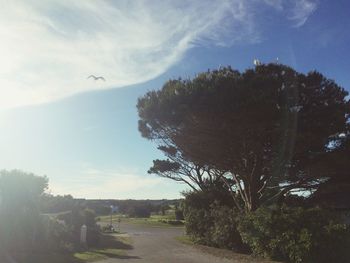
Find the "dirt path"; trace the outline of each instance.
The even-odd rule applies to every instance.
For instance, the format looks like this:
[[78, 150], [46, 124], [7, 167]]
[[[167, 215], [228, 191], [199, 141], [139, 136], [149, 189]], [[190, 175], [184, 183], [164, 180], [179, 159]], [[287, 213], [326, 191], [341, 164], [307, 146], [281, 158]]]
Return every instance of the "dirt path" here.
[[[126, 234], [132, 238], [132, 248], [126, 251], [127, 255], [122, 258], [112, 258], [98, 262], [101, 263], [135, 262], [142, 263], [219, 263], [228, 263], [249, 262], [245, 260], [226, 259], [214, 256], [192, 246], [183, 244], [176, 240], [175, 237], [183, 235], [184, 228], [168, 227], [154, 227], [129, 224], [123, 223], [125, 224], [121, 224], [121, 231], [128, 233]], [[257, 261], [248, 261], [252, 263]]]

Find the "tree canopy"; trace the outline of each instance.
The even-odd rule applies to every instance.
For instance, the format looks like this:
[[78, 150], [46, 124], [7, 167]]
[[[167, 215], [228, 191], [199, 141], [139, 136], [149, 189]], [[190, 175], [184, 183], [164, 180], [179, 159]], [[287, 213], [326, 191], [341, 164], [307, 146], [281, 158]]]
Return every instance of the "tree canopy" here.
[[13, 170], [9, 171], [3, 170], [0, 173], [0, 203], [3, 208], [6, 209], [14, 210], [18, 212], [22, 210], [35, 210], [38, 208], [39, 200], [42, 195], [48, 186], [48, 181], [47, 177], [37, 176], [33, 174], [23, 172], [19, 170]]
[[168, 80], [160, 90], [150, 91], [138, 100], [139, 129], [143, 137], [157, 142], [158, 146], [166, 155], [167, 160], [155, 160], [149, 172], [197, 186], [202, 189], [202, 185], [213, 183], [217, 180], [224, 180], [231, 191], [237, 207], [247, 210], [254, 210], [261, 204], [282, 196], [288, 192], [313, 189], [329, 178], [333, 168], [323, 170], [318, 167], [335, 151], [342, 145], [340, 138], [349, 136], [347, 124], [350, 111], [350, 103], [346, 97], [348, 93], [333, 81], [314, 71], [307, 74], [300, 73], [287, 66], [279, 64], [260, 65], [241, 73], [228, 67], [202, 73], [191, 79]]

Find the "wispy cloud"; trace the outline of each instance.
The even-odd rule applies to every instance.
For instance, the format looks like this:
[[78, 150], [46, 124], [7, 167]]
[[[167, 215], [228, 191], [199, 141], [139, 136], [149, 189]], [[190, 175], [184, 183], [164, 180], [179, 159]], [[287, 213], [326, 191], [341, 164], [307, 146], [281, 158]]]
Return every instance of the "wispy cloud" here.
[[[74, 193], [74, 197], [78, 197], [104, 199], [117, 198], [121, 199], [132, 198], [140, 199], [149, 198], [160, 198], [159, 187], [163, 188], [174, 184], [170, 180], [162, 179], [162, 178], [150, 175], [139, 175], [133, 171], [127, 172], [123, 169], [116, 171], [110, 171], [95, 169], [87, 169], [82, 172], [79, 177], [63, 179], [58, 181], [50, 180], [50, 188], [53, 194], [65, 194]], [[166, 193], [162, 195], [170, 198], [174, 198], [178, 197], [179, 193], [178, 189], [173, 189], [173, 193]]]
[[[256, 0], [186, 1], [75, 1], [58, 0], [42, 1], [37, 0], [17, 1], [1, 1], [0, 18], [0, 107], [11, 107], [46, 102], [88, 90], [118, 87], [143, 82], [158, 76], [182, 59], [187, 50], [196, 45], [210, 45], [229, 46], [239, 41], [250, 42], [260, 41], [259, 31], [256, 27]], [[303, 24], [316, 5], [306, 0], [298, 0], [290, 18], [299, 26]], [[103, 75], [107, 81], [105, 82], [86, 79], [90, 74]], [[278, 9], [283, 8], [280, 0], [265, 0], [264, 3], [275, 3]]]
[[294, 2], [296, 3], [295, 4], [291, 11], [291, 16], [290, 14], [289, 19], [293, 21], [295, 27], [300, 27], [305, 24], [307, 20], [313, 12], [317, 9], [318, 3], [317, 1], [313, 0], [298, 0]]
[[283, 4], [283, 0], [264, 0], [265, 4], [266, 4], [274, 8], [279, 11], [282, 11], [284, 9]]

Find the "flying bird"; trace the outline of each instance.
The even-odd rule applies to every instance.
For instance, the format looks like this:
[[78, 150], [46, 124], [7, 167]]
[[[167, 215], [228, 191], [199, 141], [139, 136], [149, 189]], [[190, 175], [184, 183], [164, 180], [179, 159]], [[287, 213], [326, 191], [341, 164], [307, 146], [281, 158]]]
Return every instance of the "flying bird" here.
[[94, 75], [90, 75], [87, 79], [92, 78], [96, 81], [98, 80], [102, 80], [105, 81], [105, 78], [102, 76], [98, 76], [98, 77]]

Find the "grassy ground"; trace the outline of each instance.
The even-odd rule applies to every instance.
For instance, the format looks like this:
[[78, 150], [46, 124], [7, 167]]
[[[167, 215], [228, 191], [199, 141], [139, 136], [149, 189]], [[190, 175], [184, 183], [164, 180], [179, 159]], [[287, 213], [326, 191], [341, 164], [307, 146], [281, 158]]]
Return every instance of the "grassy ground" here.
[[189, 236], [185, 235], [181, 236], [179, 236], [175, 237], [175, 239], [184, 244], [189, 245], [195, 245], [195, 243], [191, 240]]
[[130, 238], [126, 235], [103, 235], [98, 246], [98, 247], [72, 253], [31, 253], [30, 255], [26, 254], [16, 253], [15, 258], [16, 262], [21, 263], [81, 263], [92, 262], [101, 260], [109, 258], [118, 258], [125, 259], [130, 258], [127, 254], [128, 250], [132, 249], [132, 243]]
[[[159, 227], [183, 227], [183, 223], [182, 221], [182, 225], [175, 225], [168, 222], [174, 222], [175, 218], [171, 216], [167, 215], [151, 215], [150, 218], [131, 218], [120, 215], [113, 215], [112, 220], [112, 224], [116, 224], [116, 225], [120, 222], [127, 222], [127, 223], [143, 225]], [[106, 223], [110, 223], [111, 219], [110, 215], [106, 215], [108, 216], [101, 216], [97, 217], [98, 222]]]

